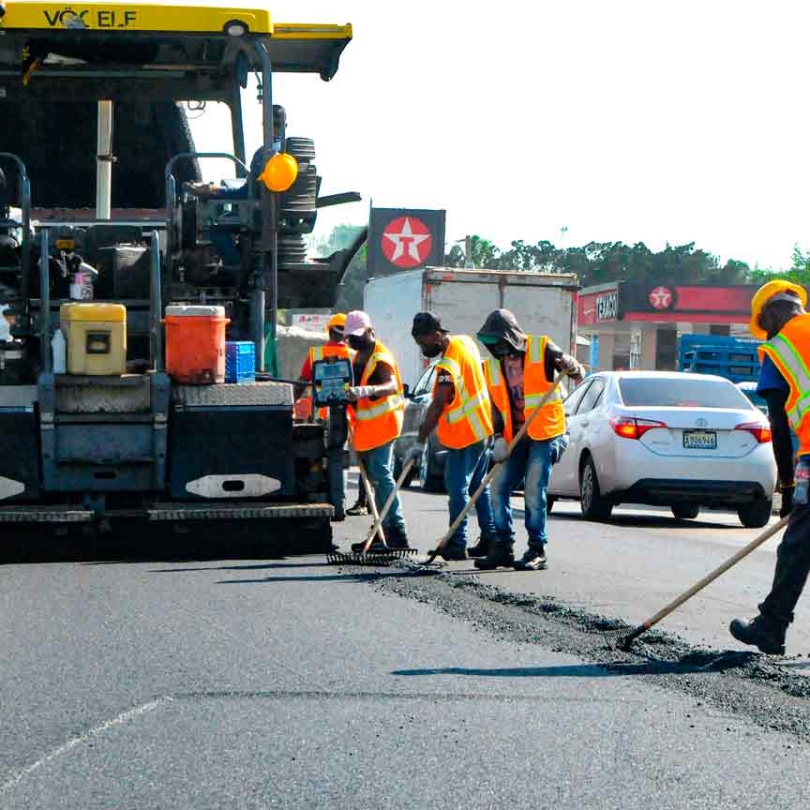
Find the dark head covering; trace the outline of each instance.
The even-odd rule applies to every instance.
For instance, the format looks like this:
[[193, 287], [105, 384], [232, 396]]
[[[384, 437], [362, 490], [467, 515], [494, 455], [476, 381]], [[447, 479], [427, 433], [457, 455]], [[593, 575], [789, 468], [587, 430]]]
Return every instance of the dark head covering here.
[[509, 309], [497, 309], [490, 314], [477, 334], [478, 339], [485, 345], [495, 343], [504, 340], [517, 351], [525, 351], [526, 345], [526, 335], [521, 328], [514, 314]]
[[431, 312], [419, 312], [414, 317], [411, 335], [415, 337], [417, 336], [429, 334], [436, 332], [448, 333], [448, 330], [443, 327], [439, 316]]

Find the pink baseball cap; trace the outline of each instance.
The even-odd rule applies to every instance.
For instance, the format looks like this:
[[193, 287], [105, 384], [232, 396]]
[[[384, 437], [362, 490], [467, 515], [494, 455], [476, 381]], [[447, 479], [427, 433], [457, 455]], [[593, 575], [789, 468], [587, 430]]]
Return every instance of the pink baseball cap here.
[[369, 315], [364, 311], [352, 311], [347, 314], [344, 329], [344, 336], [360, 336], [366, 332], [366, 330], [372, 327], [372, 323]]

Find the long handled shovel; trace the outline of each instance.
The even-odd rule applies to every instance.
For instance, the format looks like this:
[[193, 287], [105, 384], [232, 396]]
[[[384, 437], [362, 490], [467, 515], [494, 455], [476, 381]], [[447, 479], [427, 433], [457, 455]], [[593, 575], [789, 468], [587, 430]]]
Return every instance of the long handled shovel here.
[[768, 540], [779, 532], [788, 524], [789, 516], [783, 518], [742, 548], [722, 564], [712, 571], [642, 624], [638, 626], [628, 634], [617, 641], [615, 646], [623, 650], [628, 650], [632, 642], [686, 602]]
[[439, 540], [435, 549], [430, 552], [424, 564], [428, 565], [432, 563], [438, 555], [442, 552], [457, 529], [475, 505], [477, 501], [486, 489], [501, 467], [509, 458], [514, 448], [523, 438], [543, 407], [555, 393], [562, 380], [567, 375], [561, 374], [556, 377], [551, 387], [543, 396], [522, 427], [514, 437], [508, 447], [509, 454], [504, 461], [496, 463], [484, 479], [470, 499], [465, 508], [453, 522], [443, 537]]

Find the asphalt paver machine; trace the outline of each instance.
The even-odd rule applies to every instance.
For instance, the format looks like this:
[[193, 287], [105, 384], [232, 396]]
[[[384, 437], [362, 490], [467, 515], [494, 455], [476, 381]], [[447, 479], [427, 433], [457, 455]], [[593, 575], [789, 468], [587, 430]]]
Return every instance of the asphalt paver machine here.
[[[265, 10], [183, 5], [97, 2], [74, 5], [8, 0], [0, 9], [0, 221], [0, 523], [70, 525], [104, 529], [123, 522], [162, 523], [193, 534], [202, 525], [249, 525], [266, 542], [301, 551], [329, 550], [337, 495], [330, 492], [327, 443], [322, 425], [294, 423], [292, 386], [271, 379], [278, 308], [332, 306], [336, 286], [359, 245], [315, 262], [307, 260], [306, 235], [312, 231], [319, 207], [359, 199], [355, 193], [322, 196], [312, 140], [287, 134], [286, 109], [273, 101], [273, 75], [281, 72], [312, 73], [331, 80], [351, 35], [351, 26], [280, 24]], [[164, 322], [167, 306], [224, 307], [228, 340], [254, 343], [257, 381], [238, 384], [179, 382], [166, 371]], [[66, 301], [86, 298], [91, 288], [93, 301], [123, 306], [126, 329], [125, 369], [115, 374], [72, 373], [63, 367], [56, 335]], [[221, 124], [228, 150], [197, 153], [184, 110], [215, 102], [224, 103], [230, 121]], [[242, 97], [254, 85], [261, 100], [261, 148], [250, 157], [246, 152]], [[210, 157], [230, 162], [232, 179], [210, 188], [201, 182], [200, 163]], [[109, 351], [107, 336], [86, 332], [86, 353]]]

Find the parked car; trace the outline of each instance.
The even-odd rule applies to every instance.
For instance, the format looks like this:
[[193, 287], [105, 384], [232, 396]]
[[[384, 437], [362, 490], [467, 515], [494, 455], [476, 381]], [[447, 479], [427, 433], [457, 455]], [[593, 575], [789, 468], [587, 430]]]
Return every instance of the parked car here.
[[[431, 403], [435, 379], [435, 363], [421, 373], [412, 391], [406, 387], [406, 401], [402, 433], [395, 443], [394, 450], [395, 477], [399, 478], [406, 455], [418, 440], [418, 430]], [[418, 480], [420, 487], [427, 492], [444, 492], [444, 459], [447, 452], [438, 444], [435, 430], [425, 445], [421, 463], [413, 471], [406, 483], [410, 484], [414, 480]]]
[[582, 515], [591, 520], [609, 520], [613, 507], [623, 502], [669, 506], [678, 519], [697, 518], [701, 507], [735, 509], [744, 527], [764, 527], [770, 518], [776, 479], [770, 428], [764, 416], [731, 382], [721, 377], [674, 372], [628, 372], [601, 372], [588, 377], [564, 400], [570, 434], [570, 447], [552, 471], [549, 489], [550, 502], [557, 498], [580, 499]]

